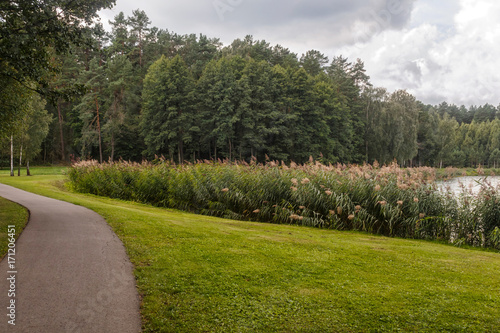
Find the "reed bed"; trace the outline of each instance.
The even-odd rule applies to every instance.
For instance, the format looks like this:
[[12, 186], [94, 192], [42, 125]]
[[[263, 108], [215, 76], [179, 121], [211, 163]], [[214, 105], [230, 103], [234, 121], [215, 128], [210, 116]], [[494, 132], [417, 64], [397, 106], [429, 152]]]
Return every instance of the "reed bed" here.
[[69, 171], [70, 184], [76, 191], [209, 215], [234, 219], [286, 224], [293, 224], [341, 230], [357, 230], [394, 237], [447, 241], [455, 244], [488, 247], [500, 249], [500, 196], [498, 190], [485, 182], [479, 195], [471, 195], [465, 188], [459, 197], [446, 193], [438, 192], [434, 183], [436, 176], [435, 170], [427, 167], [403, 169], [394, 163], [386, 166], [372, 165], [325, 165], [314, 161], [301, 165], [271, 161], [264, 164], [222, 161], [199, 161], [195, 164], [179, 165], [160, 159], [153, 162], [134, 163], [122, 161], [100, 164], [96, 161], [84, 161], [73, 164]]

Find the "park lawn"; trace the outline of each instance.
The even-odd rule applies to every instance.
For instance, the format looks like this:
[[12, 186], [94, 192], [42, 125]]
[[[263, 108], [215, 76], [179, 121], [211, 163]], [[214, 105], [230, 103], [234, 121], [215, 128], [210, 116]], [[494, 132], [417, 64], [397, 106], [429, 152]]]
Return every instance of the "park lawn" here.
[[[60, 175], [65, 174], [68, 168], [67, 166], [41, 166], [36, 167], [32, 167], [30, 168], [30, 172], [32, 176], [45, 175]], [[5, 168], [0, 168], [0, 175], [4, 175], [9, 176], [10, 174], [10, 168], [9, 168], [3, 167]], [[21, 168], [21, 176], [26, 176], [26, 167], [22, 167], [24, 168]], [[17, 166], [14, 170], [15, 178], [18, 174], [18, 170]]]
[[10, 237], [9, 233], [9, 229], [13, 228], [9, 226], [14, 226], [16, 240], [28, 222], [28, 218], [29, 214], [27, 210], [23, 207], [17, 204], [5, 199], [0, 196], [0, 259], [4, 257], [8, 250], [9, 241]]
[[368, 332], [403, 331], [500, 332], [500, 253], [462, 249], [430, 242], [389, 238], [354, 232], [342, 232], [304, 227], [235, 221], [196, 215], [134, 203], [69, 192], [64, 185], [65, 175], [43, 175], [31, 177], [11, 177], [0, 175], [0, 182], [40, 194], [86, 206], [104, 217], [123, 242], [134, 265], [138, 288], [142, 298], [143, 328], [145, 332]]

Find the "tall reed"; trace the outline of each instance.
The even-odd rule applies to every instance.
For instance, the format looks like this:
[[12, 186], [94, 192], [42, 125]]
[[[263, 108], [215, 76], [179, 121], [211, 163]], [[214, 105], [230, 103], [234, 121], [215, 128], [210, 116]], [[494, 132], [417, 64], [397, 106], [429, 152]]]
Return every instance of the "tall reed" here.
[[95, 161], [85, 161], [74, 164], [69, 171], [70, 183], [76, 191], [151, 204], [156, 206], [174, 208], [209, 215], [244, 220], [291, 224], [346, 230], [358, 230], [382, 235], [421, 239], [439, 239], [456, 243], [500, 248], [500, 210], [498, 190], [488, 186], [477, 196], [463, 194], [458, 199], [449, 194], [443, 194], [437, 191], [434, 184], [435, 172], [432, 168], [419, 168], [403, 169], [394, 164], [382, 167], [367, 165], [360, 166], [326, 165], [313, 161], [303, 165], [278, 163], [274, 161], [263, 164], [221, 161], [200, 161], [196, 164], [178, 165], [160, 159], [154, 163], [146, 162], [141, 163], [121, 162], [100, 164]]

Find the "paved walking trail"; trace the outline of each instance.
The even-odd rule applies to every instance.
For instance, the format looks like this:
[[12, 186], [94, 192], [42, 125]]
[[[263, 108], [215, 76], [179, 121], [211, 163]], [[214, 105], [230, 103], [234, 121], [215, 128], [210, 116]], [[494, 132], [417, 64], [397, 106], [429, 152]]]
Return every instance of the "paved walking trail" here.
[[81, 333], [116, 333], [140, 332], [141, 328], [139, 309], [140, 303], [130, 262], [126, 254], [124, 246], [102, 217], [96, 213], [83, 207], [29, 193], [0, 183], [0, 196], [23, 205], [30, 211], [30, 221], [16, 243], [15, 251], [15, 326], [8, 324], [9, 303], [12, 298], [7, 295], [10, 288], [7, 257], [0, 264], [0, 332], [58, 333], [62, 332]]

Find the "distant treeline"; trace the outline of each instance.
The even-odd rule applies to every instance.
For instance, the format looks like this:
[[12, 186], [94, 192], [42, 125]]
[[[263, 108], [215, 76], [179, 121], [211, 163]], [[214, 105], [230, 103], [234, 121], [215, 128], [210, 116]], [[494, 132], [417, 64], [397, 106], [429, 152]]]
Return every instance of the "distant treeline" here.
[[[47, 137], [43, 142], [38, 162], [52, 163], [73, 158], [108, 160], [122, 159], [136, 161], [162, 155], [177, 162], [221, 158], [247, 160], [252, 158], [304, 162], [311, 156], [325, 163], [391, 162], [395, 159], [402, 165], [457, 166], [498, 165], [500, 161], [500, 108], [489, 105], [468, 108], [444, 104], [436, 106], [425, 105], [403, 90], [389, 92], [382, 88], [373, 87], [361, 60], [351, 61], [341, 56], [330, 59], [313, 49], [300, 57], [281, 45], [271, 46], [268, 42], [255, 40], [251, 36], [235, 40], [231, 45], [223, 46], [218, 39], [201, 35], [180, 35], [150, 26], [150, 21], [144, 11], [136, 10], [128, 18], [121, 12], [110, 23], [113, 31], [106, 33], [101, 26], [96, 26], [88, 37], [93, 41], [93, 47], [74, 48], [70, 55], [56, 60], [63, 70], [53, 85], [60, 87], [82, 84], [87, 87], [86, 93], [71, 101], [60, 99], [55, 106], [47, 105], [54, 118]], [[2, 160], [6, 160], [10, 148], [6, 141], [2, 150]]]

